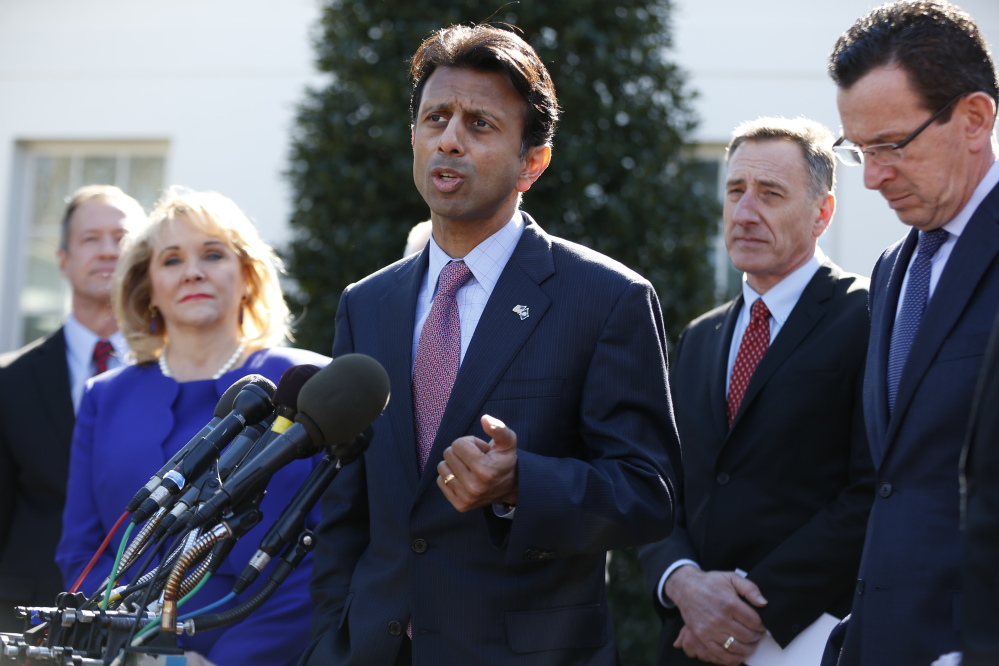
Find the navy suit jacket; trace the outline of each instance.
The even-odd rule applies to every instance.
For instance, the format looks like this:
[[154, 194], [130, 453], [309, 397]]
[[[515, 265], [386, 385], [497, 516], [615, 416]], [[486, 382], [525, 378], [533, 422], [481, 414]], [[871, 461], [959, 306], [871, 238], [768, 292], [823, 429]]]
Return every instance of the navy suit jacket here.
[[886, 385], [888, 348], [903, 278], [917, 243], [916, 229], [882, 254], [872, 276], [871, 301], [872, 330], [865, 373], [864, 404], [867, 429], [877, 476], [875, 494], [850, 621], [845, 635], [840, 664], [880, 666], [884, 664], [926, 665], [942, 654], [958, 650], [961, 605], [959, 505], [959, 460], [986, 346], [999, 306], [999, 190], [997, 186], [983, 200], [958, 239], [923, 316], [900, 379], [895, 408], [889, 415]]
[[726, 418], [726, 387], [730, 346], [743, 301], [742, 296], [694, 320], [681, 336], [669, 376], [683, 452], [684, 478], [675, 531], [666, 539], [640, 549], [640, 557], [657, 609], [664, 620], [657, 663], [700, 664], [672, 646], [684, 622], [676, 608], [666, 609], [658, 602], [659, 580], [666, 569], [679, 559], [694, 559], [704, 570], [745, 570], [770, 602], [759, 611], [766, 627], [783, 646], [826, 611], [840, 617], [848, 613], [872, 497], [873, 473], [864, 426], [861, 402], [863, 367], [869, 329], [866, 278], [843, 272], [828, 260], [815, 273], [751, 378], [731, 429]]
[[[402, 260], [347, 288], [338, 308], [334, 357], [352, 351], [372, 355], [387, 368], [392, 390], [389, 407], [374, 425], [374, 438], [364, 457], [343, 469], [325, 496], [313, 587], [315, 605], [314, 641], [303, 662], [312, 665], [392, 665], [411, 619], [414, 664], [508, 665], [613, 664], [617, 658], [604, 581], [606, 551], [645, 543], [666, 536], [673, 521], [672, 458], [679, 451], [666, 378], [665, 341], [658, 300], [647, 280], [598, 253], [547, 235], [525, 214], [526, 227], [487, 304], [463, 360], [424, 473], [418, 474], [411, 391], [412, 349], [416, 298], [427, 267], [426, 251]], [[513, 520], [497, 518], [491, 507], [460, 514], [437, 488], [435, 470], [444, 449], [460, 436], [474, 435], [487, 440], [478, 421], [484, 412], [500, 418], [518, 435], [518, 505]], [[513, 308], [526, 305], [529, 315], [522, 319]]]
[[71, 395], [64, 334], [61, 328], [49, 336], [0, 358], [0, 385], [3, 395], [0, 405], [0, 631], [19, 632], [24, 628], [23, 620], [15, 618], [13, 606], [53, 606], [58, 593], [64, 589], [54, 557], [61, 530], [69, 461], [70, 442], [75, 419]]
[[[172, 406], [180, 391], [177, 381], [163, 376], [154, 362], [114, 369], [89, 381], [81, 403], [74, 433], [63, 533], [56, 556], [68, 587], [72, 585], [136, 491], [176, 452], [163, 446], [176, 427]], [[307, 592], [312, 562], [308, 556], [263, 605], [238, 623], [180, 638], [182, 648], [198, 651], [218, 666], [275, 666], [295, 663], [308, 639], [307, 618], [313, 609]], [[297, 460], [273, 474], [260, 507], [265, 518], [238, 541], [220, 567], [185, 610], [198, 610], [226, 595], [265, 534], [312, 470], [313, 459]], [[299, 364], [327, 365], [329, 358], [303, 349], [275, 348], [254, 352], [243, 365], [214, 381], [214, 401], [199, 406], [201, 415], [191, 415], [199, 424], [185, 440], [211, 419], [219, 397], [236, 381], [247, 374], [260, 374], [276, 383], [287, 368]], [[115, 548], [125, 531], [123, 526], [79, 590], [91, 595], [111, 570]], [[273, 570], [273, 561], [256, 583], [225, 609], [249, 599]], [[144, 572], [132, 572], [125, 575], [127, 581]]]
[[964, 548], [961, 571], [963, 595], [961, 624], [962, 666], [993, 666], [999, 663], [999, 547], [999, 408], [999, 327], [994, 327], [982, 372], [962, 462], [962, 481]]

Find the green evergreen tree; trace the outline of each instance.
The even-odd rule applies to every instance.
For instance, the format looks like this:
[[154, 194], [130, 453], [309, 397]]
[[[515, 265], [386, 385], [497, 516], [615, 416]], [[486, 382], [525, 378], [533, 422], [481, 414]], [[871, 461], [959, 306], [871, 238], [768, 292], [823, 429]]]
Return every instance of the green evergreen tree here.
[[[309, 91], [298, 112], [289, 172], [297, 206], [292, 219], [294, 238], [287, 255], [289, 271], [299, 286], [290, 298], [300, 317], [298, 345], [329, 353], [338, 298], [345, 286], [400, 258], [409, 228], [430, 214], [413, 183], [410, 132], [408, 61], [423, 38], [442, 25], [486, 22], [516, 26], [549, 67], [563, 111], [554, 142], [552, 164], [524, 197], [523, 207], [549, 233], [590, 246], [626, 264], [650, 279], [660, 295], [667, 331], [673, 340], [685, 323], [711, 306], [714, 290], [709, 248], [719, 214], [713, 191], [699, 186], [696, 171], [684, 163], [685, 140], [695, 123], [683, 74], [668, 60], [670, 0], [551, 0], [503, 4], [478, 0], [445, 0], [429, 5], [400, 0], [330, 1], [324, 9], [316, 42], [319, 69], [330, 77], [327, 86]], [[610, 569], [615, 620], [624, 664], [651, 663], [658, 629], [649, 594], [643, 590], [633, 552], [617, 553]]]

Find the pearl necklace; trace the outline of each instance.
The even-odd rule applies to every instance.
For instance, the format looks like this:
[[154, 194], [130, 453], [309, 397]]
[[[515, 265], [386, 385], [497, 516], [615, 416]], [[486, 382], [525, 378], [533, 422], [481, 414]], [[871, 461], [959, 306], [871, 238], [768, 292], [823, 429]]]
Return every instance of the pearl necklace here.
[[[242, 355], [245, 350], [245, 341], [240, 340], [240, 343], [234, 352], [225, 363], [210, 379], [217, 380], [232, 368]], [[169, 378], [173, 376], [167, 363], [166, 354], [168, 346], [163, 349], [158, 360], [159, 367], [163, 376]]]

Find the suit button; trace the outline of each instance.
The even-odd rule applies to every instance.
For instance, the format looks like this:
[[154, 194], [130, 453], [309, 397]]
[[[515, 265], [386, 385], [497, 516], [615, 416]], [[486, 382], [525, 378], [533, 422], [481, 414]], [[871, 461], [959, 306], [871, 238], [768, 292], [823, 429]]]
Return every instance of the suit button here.
[[862, 579], [858, 579], [856, 585], [856, 591], [857, 595], [863, 595], [865, 590], [865, 584]]
[[427, 549], [427, 542], [423, 539], [417, 539], [413, 541], [412, 546], [413, 551], [417, 553], [424, 553]]
[[893, 490], [892, 485], [886, 482], [879, 485], [878, 494], [883, 498], [887, 498], [892, 494]]
[[388, 630], [391, 635], [396, 636], [400, 635], [402, 632], [402, 626], [400, 622], [396, 621], [391, 621], [388, 625]]
[[717, 476], [716, 480], [718, 484], [723, 486], [728, 484], [730, 479], [729, 475], [727, 473], [723, 472]]

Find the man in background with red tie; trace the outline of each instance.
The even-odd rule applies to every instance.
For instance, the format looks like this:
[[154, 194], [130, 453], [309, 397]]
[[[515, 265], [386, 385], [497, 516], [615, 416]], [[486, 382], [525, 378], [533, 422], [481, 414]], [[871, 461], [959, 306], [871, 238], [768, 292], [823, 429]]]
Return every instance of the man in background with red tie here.
[[651, 542], [666, 535], [673, 521], [673, 461], [678, 464], [678, 445], [666, 377], [665, 341], [658, 299], [648, 280], [597, 252], [548, 235], [518, 204], [548, 166], [558, 107], [550, 76], [534, 50], [513, 31], [481, 25], [445, 28], [430, 35], [411, 60], [414, 181], [431, 211], [432, 237], [424, 249], [348, 287], [338, 305], [334, 357], [353, 351], [373, 356], [385, 366], [391, 379], [391, 403], [374, 425], [374, 438], [362, 458], [344, 467], [325, 495], [315, 559], [313, 641], [302, 660], [306, 665], [383, 666], [414, 664], [493, 666], [614, 663], [617, 656], [604, 579], [605, 551]]
[[77, 409], [86, 381], [94, 375], [120, 365], [128, 348], [119, 332], [110, 303], [110, 282], [119, 254], [119, 244], [129, 227], [146, 219], [142, 206], [115, 186], [93, 185], [80, 188], [70, 199], [61, 223], [58, 257], [60, 270], [71, 287], [71, 310], [63, 326], [54, 333], [0, 357], [0, 382], [4, 397], [0, 404], [0, 631], [23, 631], [23, 621], [14, 616], [13, 606], [51, 606], [64, 586], [53, 559], [61, 528], [70, 444]]
[[723, 239], [734, 266], [745, 273], [740, 296], [690, 323], [680, 338], [669, 378], [683, 454], [683, 479], [676, 527], [668, 538], [639, 550], [646, 577], [663, 621], [657, 664], [717, 663], [734, 666], [748, 661], [767, 631], [782, 648], [826, 612], [840, 618], [848, 612], [873, 491], [873, 473], [861, 413], [861, 384], [868, 333], [867, 307], [868, 279], [844, 272], [819, 250], [817, 241], [829, 226], [835, 209], [833, 136], [823, 125], [806, 119], [762, 118], [738, 126], [728, 147]]

